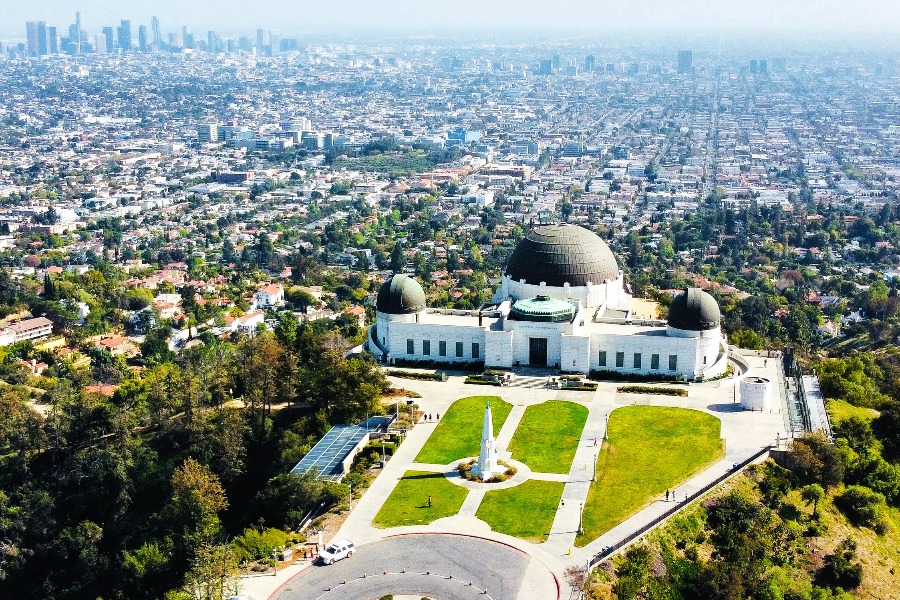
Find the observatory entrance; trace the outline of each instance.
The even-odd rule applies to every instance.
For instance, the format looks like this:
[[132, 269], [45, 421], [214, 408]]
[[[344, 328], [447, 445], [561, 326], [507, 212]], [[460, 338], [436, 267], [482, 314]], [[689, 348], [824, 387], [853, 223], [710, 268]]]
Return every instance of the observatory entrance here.
[[547, 338], [529, 338], [529, 366], [536, 367], [547, 367], [547, 355], [548, 345]]

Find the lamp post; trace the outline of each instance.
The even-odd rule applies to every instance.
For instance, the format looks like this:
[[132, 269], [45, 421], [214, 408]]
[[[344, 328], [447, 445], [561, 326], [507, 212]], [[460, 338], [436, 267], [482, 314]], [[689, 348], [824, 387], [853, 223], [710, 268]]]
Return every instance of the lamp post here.
[[349, 493], [348, 502], [349, 509], [352, 510], [352, 482], [348, 482]]
[[608, 441], [608, 430], [609, 414], [607, 413], [605, 421], [604, 439]]
[[596, 468], [599, 454], [595, 453], [593, 465], [592, 480], [590, 481], [595, 482], [596, 480]]
[[578, 534], [581, 535], [584, 533], [583, 526], [583, 517], [584, 503], [582, 502], [580, 503], [579, 514], [579, 521]]

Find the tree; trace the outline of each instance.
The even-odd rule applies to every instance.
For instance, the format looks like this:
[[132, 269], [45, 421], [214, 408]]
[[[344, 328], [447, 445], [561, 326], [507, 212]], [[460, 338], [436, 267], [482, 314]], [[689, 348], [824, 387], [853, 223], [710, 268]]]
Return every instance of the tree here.
[[819, 484], [810, 484], [801, 489], [801, 498], [808, 504], [813, 504], [813, 518], [818, 518], [818, 504], [825, 496], [825, 491]]
[[192, 599], [197, 600], [222, 600], [237, 592], [238, 584], [238, 563], [236, 554], [230, 545], [220, 545], [204, 544], [197, 552], [192, 564], [192, 568], [186, 575], [182, 592]]
[[190, 562], [194, 560], [199, 549], [212, 543], [220, 533], [221, 526], [218, 513], [227, 508], [228, 504], [224, 491], [218, 478], [209, 469], [192, 458], [188, 458], [174, 472], [171, 480], [173, 493], [164, 513], [167, 522], [176, 542], [176, 560]]

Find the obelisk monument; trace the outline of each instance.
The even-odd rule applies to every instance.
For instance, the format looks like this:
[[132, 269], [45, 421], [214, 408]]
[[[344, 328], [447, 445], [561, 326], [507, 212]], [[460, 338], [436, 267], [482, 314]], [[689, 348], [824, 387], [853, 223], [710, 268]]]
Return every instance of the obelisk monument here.
[[493, 433], [492, 415], [490, 402], [487, 402], [485, 409], [480, 452], [477, 465], [473, 471], [482, 481], [486, 481], [503, 470], [501, 465], [498, 462], [498, 454]]

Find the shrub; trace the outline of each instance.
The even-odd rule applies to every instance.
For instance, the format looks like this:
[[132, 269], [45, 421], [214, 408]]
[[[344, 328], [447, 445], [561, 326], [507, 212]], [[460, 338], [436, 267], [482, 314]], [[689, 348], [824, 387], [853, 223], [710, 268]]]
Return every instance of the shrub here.
[[495, 381], [490, 379], [484, 379], [479, 375], [471, 375], [466, 377], [465, 382], [467, 384], [483, 385], [500, 386], [501, 382], [499, 380]]
[[687, 390], [678, 388], [656, 387], [633, 385], [621, 386], [617, 387], [617, 392], [624, 393], [647, 394], [653, 394], [673, 396], [687, 397], [688, 393]]
[[248, 528], [233, 540], [232, 545], [239, 561], [245, 563], [254, 560], [269, 558], [274, 551], [282, 549], [292, 537], [280, 529], [270, 528], [261, 531], [253, 528]]
[[856, 544], [850, 539], [846, 539], [836, 548], [834, 553], [826, 558], [826, 573], [834, 584], [843, 588], [854, 589], [860, 586], [863, 580], [863, 567], [856, 559]]
[[874, 527], [879, 526], [883, 518], [885, 506], [885, 499], [883, 495], [863, 486], [849, 486], [843, 493], [835, 498], [835, 503], [842, 512], [847, 516], [850, 521], [859, 526], [867, 526]]

